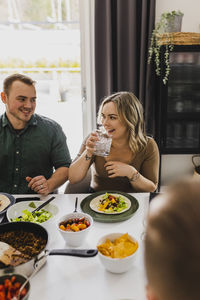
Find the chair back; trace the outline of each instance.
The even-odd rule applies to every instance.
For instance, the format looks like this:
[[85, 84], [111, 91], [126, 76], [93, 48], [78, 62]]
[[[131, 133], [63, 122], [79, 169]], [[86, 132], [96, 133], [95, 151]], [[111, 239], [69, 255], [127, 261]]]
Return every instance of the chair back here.
[[89, 189], [91, 180], [91, 170], [89, 169], [85, 178], [81, 181], [77, 183], [73, 184], [69, 183], [69, 181], [67, 182], [64, 194], [76, 194], [89, 193]]

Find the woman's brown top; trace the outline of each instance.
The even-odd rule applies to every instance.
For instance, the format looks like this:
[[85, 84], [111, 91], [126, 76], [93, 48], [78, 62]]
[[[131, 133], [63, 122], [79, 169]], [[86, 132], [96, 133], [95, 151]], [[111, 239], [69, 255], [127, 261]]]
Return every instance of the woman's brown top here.
[[[156, 143], [153, 138], [148, 137], [147, 145], [139, 152], [132, 156], [133, 158], [128, 161], [123, 155], [119, 161], [127, 163], [132, 166], [135, 167], [138, 172], [142, 175], [156, 184], [158, 183], [159, 163], [159, 151]], [[133, 187], [127, 177], [123, 177], [109, 178], [106, 170], [104, 164], [109, 161], [109, 157], [107, 158], [98, 156], [94, 156], [92, 161], [91, 168], [92, 177], [90, 186], [96, 191], [111, 190], [121, 191], [126, 192], [135, 192]], [[80, 150], [79, 155], [85, 150], [85, 144], [88, 137], [83, 141], [83, 143]]]

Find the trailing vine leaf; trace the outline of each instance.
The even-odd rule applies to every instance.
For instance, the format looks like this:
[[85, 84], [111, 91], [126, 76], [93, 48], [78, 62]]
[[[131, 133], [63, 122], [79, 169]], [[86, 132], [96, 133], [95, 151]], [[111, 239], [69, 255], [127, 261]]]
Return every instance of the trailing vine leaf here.
[[166, 84], [168, 80], [170, 72], [169, 55], [170, 52], [173, 51], [174, 46], [173, 43], [172, 35], [165, 31], [168, 25], [168, 20], [170, 20], [174, 21], [175, 16], [183, 16], [183, 13], [179, 10], [177, 11], [167, 12], [162, 14], [159, 22], [155, 24], [155, 28], [152, 32], [152, 35], [150, 41], [150, 45], [148, 51], [148, 63], [149, 65], [154, 58], [155, 66], [155, 71], [157, 76], [161, 76], [161, 56], [160, 52], [161, 44], [159, 41], [160, 36], [165, 32], [165, 34], [166, 40], [165, 46], [164, 61], [164, 65], [165, 67], [164, 72], [163, 83]]

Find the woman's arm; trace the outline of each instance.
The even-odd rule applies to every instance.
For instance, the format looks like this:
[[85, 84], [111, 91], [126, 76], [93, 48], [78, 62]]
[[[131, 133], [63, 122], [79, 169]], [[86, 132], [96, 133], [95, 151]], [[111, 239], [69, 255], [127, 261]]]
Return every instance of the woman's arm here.
[[134, 188], [135, 191], [140, 192], [154, 192], [157, 188], [157, 181], [156, 183], [149, 179], [145, 177], [140, 173], [133, 167], [132, 168], [132, 176], [130, 177], [128, 177], [131, 184]]
[[132, 166], [128, 164], [117, 161], [110, 161], [105, 164], [105, 167], [108, 173], [108, 177], [110, 178], [114, 178], [119, 176], [123, 176], [128, 178], [135, 191], [140, 192], [152, 192], [156, 190], [157, 186], [157, 184], [143, 176]]
[[148, 142], [146, 152], [144, 159], [144, 160], [141, 165], [140, 173], [134, 168], [132, 169], [132, 173], [131, 177], [128, 177], [132, 186], [133, 186], [136, 191], [140, 192], [154, 192], [157, 188], [158, 184], [159, 166], [160, 161], [159, 152], [156, 142], [152, 138], [148, 138]]
[[156, 190], [158, 183], [159, 161], [159, 151], [157, 146], [154, 140], [150, 139], [148, 142], [147, 150], [144, 159], [141, 164], [140, 172], [133, 166], [122, 162], [116, 161], [109, 161], [104, 165], [108, 174], [108, 178], [113, 178], [119, 176], [126, 176], [129, 180], [135, 191], [140, 192], [152, 192]]
[[97, 140], [98, 140], [97, 134], [93, 131], [87, 139], [86, 137], [86, 142], [83, 142], [83, 143], [79, 152], [79, 154], [70, 166], [69, 171], [69, 182], [73, 184], [83, 180], [86, 175], [88, 170], [92, 163], [93, 157], [93, 153], [95, 149], [95, 145]]

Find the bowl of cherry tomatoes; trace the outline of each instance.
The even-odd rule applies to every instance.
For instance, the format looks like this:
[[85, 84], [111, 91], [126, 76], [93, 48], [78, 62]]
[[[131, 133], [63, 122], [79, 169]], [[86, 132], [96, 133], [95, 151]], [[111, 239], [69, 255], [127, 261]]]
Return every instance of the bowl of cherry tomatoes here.
[[[0, 299], [4, 300], [15, 299], [14, 297], [20, 297], [16, 299], [25, 300], [27, 300], [29, 296], [30, 292], [30, 282], [28, 281], [21, 291], [20, 290], [21, 287], [26, 280], [28, 278], [21, 274], [14, 274], [9, 273], [2, 276], [0, 276]], [[19, 295], [19, 290], [20, 292], [20, 294]]]
[[93, 220], [91, 216], [85, 213], [77, 212], [73, 213], [71, 213], [63, 215], [58, 221], [57, 226], [60, 233], [67, 245], [74, 247], [77, 247], [81, 246], [86, 239], [90, 230], [93, 225]]

